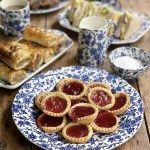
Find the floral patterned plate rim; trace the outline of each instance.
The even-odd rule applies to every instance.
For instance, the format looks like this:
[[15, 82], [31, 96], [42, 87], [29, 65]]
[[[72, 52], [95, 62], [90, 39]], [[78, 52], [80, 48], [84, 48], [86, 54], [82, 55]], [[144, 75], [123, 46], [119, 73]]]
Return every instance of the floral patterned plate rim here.
[[57, 4], [47, 9], [42, 9], [34, 10], [30, 10], [30, 13], [33, 14], [39, 14], [50, 13], [58, 10], [62, 8], [67, 5], [68, 1], [69, 0], [59, 0], [61, 1]]
[[[136, 17], [137, 17], [141, 20], [141, 24], [138, 30], [127, 39], [126, 40], [114, 39], [112, 42], [112, 44], [120, 44], [133, 43], [137, 41], [144, 36], [145, 33], [148, 32], [149, 28], [150, 30], [150, 23], [149, 19], [145, 16], [132, 11], [132, 13], [136, 15]], [[79, 31], [78, 27], [76, 27], [72, 25], [71, 24], [67, 16], [68, 16], [68, 14], [70, 7], [66, 9], [63, 12], [59, 13], [58, 17], [59, 23], [61, 26], [68, 29], [78, 33]], [[115, 7], [113, 7], [119, 11], [121, 11], [123, 10]], [[101, 4], [103, 3], [97, 2], [95, 3], [100, 4]]]
[[[140, 96], [136, 90], [124, 80], [116, 75], [108, 72], [104, 70], [94, 68], [79, 66], [72, 66], [68, 67], [64, 67], [60, 69], [53, 70], [47, 71], [49, 72], [39, 74], [34, 77], [23, 85], [16, 95], [13, 102], [12, 107], [12, 116], [15, 123], [20, 132], [31, 142], [40, 147], [44, 149], [55, 150], [65, 150], [63, 149], [72, 150], [82, 149], [86, 150], [88, 149], [103, 150], [111, 149], [115, 148], [129, 140], [138, 130], [140, 128], [143, 118], [144, 108], [142, 100]], [[125, 114], [121, 116], [119, 124], [119, 128], [114, 133], [108, 134], [102, 134], [98, 133], [94, 134], [89, 142], [84, 144], [72, 144], [68, 143], [58, 134], [49, 134], [45, 133], [38, 128], [36, 124], [36, 119], [38, 115], [38, 111], [34, 103], [34, 99], [40, 92], [45, 91], [49, 91], [53, 90], [57, 82], [64, 77], [69, 77], [82, 80], [85, 82], [92, 81], [102, 81], [110, 84], [113, 88], [113, 92], [118, 91], [123, 91], [127, 92], [130, 96], [131, 100], [131, 104], [129, 108], [125, 113]]]
[[[4, 81], [0, 80], [0, 87], [8, 89], [15, 89], [22, 85], [24, 83], [32, 77], [41, 71], [49, 65], [55, 61], [61, 56], [65, 53], [73, 46], [74, 42], [69, 37], [67, 34], [59, 30], [56, 30], [52, 29], [54, 30], [49, 30], [47, 31], [52, 32], [58, 35], [60, 35], [64, 37], [65, 39], [65, 41], [59, 49], [57, 53], [55, 54], [54, 55], [49, 61], [41, 66], [36, 70], [32, 72], [30, 71], [28, 71], [26, 77], [20, 82], [14, 85], [10, 85], [10, 84]], [[19, 40], [16, 41], [18, 41], [22, 39], [21, 37]]]

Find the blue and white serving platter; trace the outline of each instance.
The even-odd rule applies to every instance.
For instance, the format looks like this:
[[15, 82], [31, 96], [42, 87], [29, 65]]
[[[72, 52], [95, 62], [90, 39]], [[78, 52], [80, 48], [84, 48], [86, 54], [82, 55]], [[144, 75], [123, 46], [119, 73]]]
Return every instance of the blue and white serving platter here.
[[[65, 53], [73, 46], [74, 42], [73, 43], [72, 39], [70, 39], [68, 35], [63, 32], [59, 30], [48, 30], [48, 31], [56, 34], [59, 35], [63, 36], [65, 40], [61, 46], [60, 45], [59, 49], [49, 61], [41, 66], [36, 70], [32, 72], [31, 71], [27, 71], [27, 74], [25, 78], [20, 82], [14, 85], [10, 85], [10, 84], [2, 80], [0, 80], [0, 87], [8, 89], [15, 89], [22, 85], [24, 83], [32, 77], [41, 71], [49, 65], [55, 61], [61, 56]], [[18, 40], [18, 41], [22, 39], [22, 38]]]
[[[127, 39], [123, 40], [119, 39], [114, 39], [112, 42], [112, 44], [122, 44], [133, 43], [137, 41], [144, 36], [144, 35], [150, 28], [150, 23], [149, 19], [145, 16], [132, 11], [132, 12], [140, 21], [140, 26], [137, 31], [133, 34]], [[79, 28], [75, 26], [72, 25], [69, 20], [68, 17], [69, 12], [70, 8], [68, 8], [66, 9], [58, 15], [59, 24], [63, 27], [78, 33], [79, 32]], [[113, 8], [118, 10], [119, 11], [123, 11], [123, 9], [117, 8], [113, 6], [112, 6]], [[103, 4], [100, 2], [94, 2], [98, 5], [105, 5], [107, 4]]]
[[30, 10], [30, 13], [33, 14], [39, 14], [50, 13], [58, 10], [66, 6], [69, 0], [59, 0], [61, 1], [57, 4], [47, 9], [42, 9], [34, 10]]
[[[51, 70], [46, 73], [41, 73], [34, 77], [23, 85], [17, 94], [13, 102], [12, 107], [12, 113], [13, 119], [17, 127], [22, 134], [31, 142], [40, 147], [44, 149], [53, 150], [106, 150], [115, 148], [129, 140], [138, 130], [140, 128], [143, 118], [144, 108], [142, 100], [140, 96], [136, 90], [124, 80], [121, 78], [104, 70], [93, 68], [78, 66], [72, 66], [70, 67], [66, 67], [59, 69], [55, 70]], [[83, 80], [84, 82], [93, 81], [100, 81], [105, 82], [111, 85], [114, 92], [119, 91], [123, 91], [127, 92], [130, 96], [131, 100], [131, 104], [128, 110], [120, 118], [119, 126], [116, 132], [109, 134], [105, 134], [95, 133], [89, 142], [84, 144], [71, 144], [67, 142], [58, 134], [49, 134], [45, 133], [38, 128], [36, 124], [36, 119], [38, 115], [38, 111], [35, 106], [34, 101], [35, 97], [40, 93], [45, 91], [49, 91], [53, 90], [57, 82], [61, 79], [67, 77]]]

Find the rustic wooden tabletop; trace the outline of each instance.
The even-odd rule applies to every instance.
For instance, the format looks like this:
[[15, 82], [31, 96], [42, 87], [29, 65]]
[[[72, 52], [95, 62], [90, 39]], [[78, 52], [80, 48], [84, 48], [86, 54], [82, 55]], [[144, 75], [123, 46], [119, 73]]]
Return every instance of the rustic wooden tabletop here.
[[[16, 93], [19, 89], [20, 88], [13, 90], [8, 90], [0, 88], [0, 115], [0, 129], [0, 150], [37, 150], [41, 149], [37, 147], [28, 141], [17, 129], [12, 119], [11, 114], [11, 106]], [[130, 80], [129, 84], [130, 84], [136, 88], [136, 89], [140, 94], [144, 102], [145, 108], [144, 120], [138, 132], [128, 141], [124, 144], [117, 148], [119, 150], [139, 150], [137, 149], [145, 150], [149, 150], [150, 148], [150, 71], [147, 71], [143, 76], [138, 79], [131, 82]], [[46, 71], [50, 69], [59, 68], [65, 66], [76, 65], [78, 64], [74, 58], [76, 54], [77, 50], [77, 40], [78, 34], [72, 32], [63, 28], [59, 25], [57, 17], [58, 13], [62, 11], [62, 10], [56, 12], [48, 14], [36, 15], [31, 16], [31, 23], [32, 25], [47, 29], [52, 28], [62, 30], [65, 32], [74, 40], [75, 44], [67, 53], [62, 56], [56, 61], [45, 69], [44, 71]], [[120, 0], [120, 5], [124, 8], [131, 9], [139, 13], [143, 13], [144, 14], [150, 18], [150, 1], [148, 0]], [[142, 48], [146, 51], [150, 51], [150, 32], [149, 32], [144, 35], [144, 37], [137, 42], [133, 44], [132, 45], [132, 46], [136, 46]], [[103, 69], [105, 69], [111, 71], [111, 69], [108, 60], [103, 67]], [[7, 40], [9, 40], [9, 38], [4, 36], [0, 32], [0, 41]], [[108, 49], [108, 53], [113, 50], [116, 46], [111, 46], [109, 50]]]

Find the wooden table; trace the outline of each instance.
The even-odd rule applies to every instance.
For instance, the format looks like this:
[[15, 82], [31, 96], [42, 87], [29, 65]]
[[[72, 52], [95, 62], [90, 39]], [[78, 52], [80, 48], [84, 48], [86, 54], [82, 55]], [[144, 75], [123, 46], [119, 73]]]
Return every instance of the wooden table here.
[[[17, 129], [14, 123], [13, 122], [11, 115], [11, 105], [15, 96], [15, 95], [19, 89], [20, 88], [13, 90], [8, 90], [0, 88], [0, 111], [2, 114], [2, 116], [0, 116], [0, 150], [36, 150], [40, 149], [31, 143], [27, 140], [25, 138]], [[137, 149], [145, 150], [149, 150], [150, 148], [150, 71], [147, 71], [143, 76], [138, 79], [128, 83], [135, 87], [140, 94], [144, 102], [145, 106], [145, 110], [144, 119], [142, 124], [138, 132], [129, 141], [117, 148], [119, 150], [139, 150]], [[31, 18], [31, 24], [39, 27], [48, 29], [50, 28], [54, 28], [62, 30], [65, 32], [74, 40], [75, 44], [70, 50], [55, 62], [46, 68], [44, 71], [65, 66], [76, 65], [78, 64], [75, 60], [74, 58], [76, 54], [77, 50], [77, 39], [78, 35], [77, 34], [65, 29], [61, 27], [60, 26], [57, 20], [57, 14], [62, 11], [61, 9], [59, 12], [56, 12], [51, 14], [37, 15], [33, 15]], [[120, 5], [125, 8], [131, 9], [140, 13], [142, 13], [146, 15], [150, 18], [150, 1], [148, 0], [120, 0]], [[131, 45], [136, 46], [145, 49], [146, 51], [150, 51], [150, 32], [148, 32], [144, 37], [137, 42]], [[103, 67], [105, 69], [111, 71], [108, 60]], [[10, 38], [8, 38], [4, 37], [0, 32], [0, 41], [5, 40]], [[108, 51], [108, 53], [116, 47], [112, 45]]]

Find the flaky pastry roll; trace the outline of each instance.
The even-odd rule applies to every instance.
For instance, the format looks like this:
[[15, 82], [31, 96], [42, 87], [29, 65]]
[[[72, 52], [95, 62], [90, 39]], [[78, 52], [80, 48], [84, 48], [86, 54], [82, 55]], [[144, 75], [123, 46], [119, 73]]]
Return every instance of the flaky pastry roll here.
[[37, 69], [42, 65], [43, 61], [43, 54], [37, 49], [36, 44], [35, 44], [31, 42], [29, 42], [25, 40], [20, 40], [22, 41], [18, 41], [21, 43], [27, 46], [28, 46], [29, 50], [31, 54], [31, 58], [29, 63], [26, 68], [27, 69], [31, 71], [35, 71]]
[[26, 72], [25, 70], [16, 70], [18, 71], [11, 69], [13, 68], [8, 67], [7, 65], [2, 62], [0, 62], [0, 79], [8, 82], [9, 83], [13, 85], [17, 83], [22, 81], [25, 77], [27, 73]]
[[30, 61], [30, 57], [31, 53], [29, 51], [28, 47], [25, 45], [21, 44], [17, 42], [13, 42], [11, 43], [0, 43], [0, 60], [7, 64], [7, 65], [15, 70], [19, 70], [24, 68], [28, 65]]
[[60, 42], [60, 38], [62, 38], [62, 37], [51, 32], [46, 31], [42, 29], [35, 27], [27, 26], [29, 27], [26, 27], [23, 33], [23, 38], [26, 40], [31, 41], [43, 46], [48, 47], [52, 47], [56, 45], [57, 45], [61, 44], [58, 42]]
[[52, 57], [54, 54], [54, 50], [51, 48], [47, 48], [33, 42], [25, 40], [21, 40], [20, 42], [28, 46], [31, 51], [32, 55], [33, 58], [35, 59], [31, 59], [31, 60], [29, 64], [30, 67], [31, 63], [39, 66], [42, 60], [42, 64], [43, 62], [45, 63], [49, 61]]

